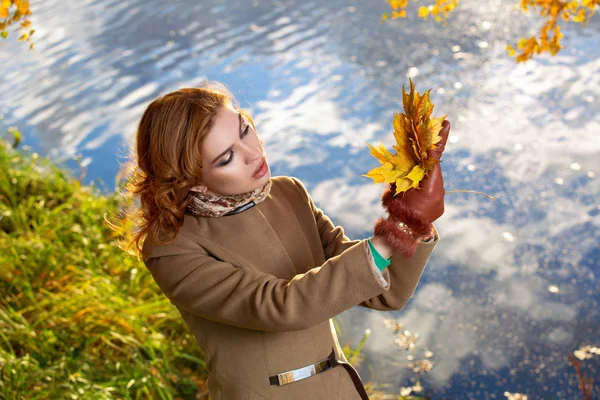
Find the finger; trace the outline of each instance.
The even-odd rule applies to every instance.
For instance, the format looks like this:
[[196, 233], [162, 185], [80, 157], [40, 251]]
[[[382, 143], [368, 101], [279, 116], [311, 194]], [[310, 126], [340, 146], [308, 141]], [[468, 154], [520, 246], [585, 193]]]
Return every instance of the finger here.
[[441, 140], [436, 144], [436, 147], [429, 152], [429, 156], [435, 159], [440, 160], [443, 152], [449, 135], [450, 129], [450, 122], [446, 120], [442, 122], [442, 128], [439, 133], [439, 136], [441, 136]]
[[422, 181], [422, 185], [421, 190], [430, 194], [439, 187], [443, 187], [443, 180], [441, 168], [439, 163], [434, 165], [434, 166], [426, 178]]
[[449, 121], [445, 119], [442, 123], [442, 128], [439, 134], [442, 138], [437, 144], [436, 148], [440, 149], [440, 152], [443, 152], [444, 149], [449, 135], [450, 129], [451, 126]]

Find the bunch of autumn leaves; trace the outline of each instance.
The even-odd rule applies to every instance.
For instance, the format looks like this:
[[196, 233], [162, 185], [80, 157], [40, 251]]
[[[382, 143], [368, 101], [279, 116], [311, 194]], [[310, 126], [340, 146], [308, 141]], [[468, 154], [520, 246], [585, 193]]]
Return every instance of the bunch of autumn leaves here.
[[379, 160], [382, 165], [369, 171], [365, 176], [373, 179], [375, 183], [395, 183], [396, 195], [412, 188], [418, 189], [420, 183], [423, 179], [439, 161], [428, 156], [428, 151], [436, 147], [437, 143], [442, 139], [439, 133], [446, 116], [435, 118], [430, 117], [434, 107], [429, 98], [430, 89], [422, 95], [415, 91], [414, 84], [410, 79], [410, 92], [406, 93], [403, 85], [402, 91], [403, 105], [405, 113], [395, 113], [393, 124], [394, 130], [393, 134], [396, 141], [394, 146], [395, 154], [393, 154], [381, 143], [374, 147], [368, 144], [371, 154]]
[[[35, 30], [29, 29], [31, 24], [29, 18], [32, 14], [29, 1], [21, 0], [0, 0], [0, 37], [6, 39], [9, 33], [7, 29], [10, 25], [19, 23], [19, 28], [16, 30], [22, 30], [24, 31], [18, 39], [20, 41], [29, 41], [30, 37], [34, 34]], [[29, 47], [33, 50], [33, 42]]]

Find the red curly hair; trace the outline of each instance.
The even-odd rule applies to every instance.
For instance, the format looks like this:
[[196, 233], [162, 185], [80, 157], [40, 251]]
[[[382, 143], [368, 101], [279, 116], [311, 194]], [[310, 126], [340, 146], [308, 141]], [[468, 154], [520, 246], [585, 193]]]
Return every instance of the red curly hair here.
[[217, 82], [208, 82], [197, 88], [183, 88], [169, 93], [157, 98], [149, 104], [142, 116], [137, 129], [131, 160], [122, 171], [129, 176], [125, 188], [125, 197], [131, 199], [138, 198], [139, 202], [122, 221], [122, 227], [128, 226], [130, 239], [128, 246], [135, 244], [136, 251], [141, 254], [142, 242], [148, 238], [157, 243], [167, 243], [173, 240], [182, 224], [185, 210], [190, 200], [189, 194], [190, 188], [200, 183], [202, 175], [202, 166], [201, 153], [204, 142], [213, 125], [214, 120], [221, 107], [231, 107], [245, 116], [254, 128], [254, 123], [246, 111], [238, 107], [229, 91], [224, 85]]

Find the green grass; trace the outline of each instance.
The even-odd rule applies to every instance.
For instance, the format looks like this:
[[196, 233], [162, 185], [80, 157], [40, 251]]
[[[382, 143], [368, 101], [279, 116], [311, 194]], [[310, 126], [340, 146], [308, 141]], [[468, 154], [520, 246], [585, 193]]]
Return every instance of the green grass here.
[[[118, 215], [122, 204], [117, 193], [106, 195], [93, 185], [84, 186], [65, 169], [47, 159], [25, 150], [17, 150], [0, 139], [0, 312], [0, 399], [207, 399], [205, 383], [206, 370], [201, 351], [177, 311], [164, 296], [141, 261], [122, 250], [117, 244], [115, 234], [104, 221], [104, 216]], [[356, 349], [344, 345], [344, 352], [354, 365], [361, 362], [360, 350], [367, 338], [367, 334]], [[371, 381], [365, 385], [375, 398], [402, 398], [377, 391]]]
[[119, 198], [115, 195], [103, 195], [95, 186], [83, 186], [67, 172], [42, 157], [13, 149], [0, 140], [0, 291], [3, 295], [0, 301], [0, 399], [84, 398], [89, 399], [140, 398], [196, 398], [206, 371], [201, 352], [175, 309], [161, 293], [142, 263], [119, 248], [111, 231], [104, 222], [105, 213], [116, 215], [119, 211]]

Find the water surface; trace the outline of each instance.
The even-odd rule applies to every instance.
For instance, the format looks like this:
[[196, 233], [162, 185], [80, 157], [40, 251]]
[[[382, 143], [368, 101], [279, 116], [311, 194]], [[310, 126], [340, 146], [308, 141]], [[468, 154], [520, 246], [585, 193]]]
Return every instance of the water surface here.
[[[81, 156], [86, 182], [95, 182], [110, 192], [119, 166], [145, 105], [158, 95], [211, 78], [227, 84], [243, 106], [251, 110], [267, 149], [273, 175], [293, 175], [304, 181], [318, 206], [352, 238], [366, 238], [382, 209], [378, 202], [382, 188], [361, 175], [378, 164], [366, 149], [366, 142], [392, 144], [391, 117], [401, 106], [401, 88], [412, 76], [421, 92], [430, 88], [436, 115], [447, 114], [453, 126], [443, 163], [446, 189], [474, 189], [496, 196], [496, 201], [469, 194], [447, 194], [445, 214], [436, 224], [442, 238], [409, 305], [398, 313], [383, 313], [355, 307], [339, 316], [343, 341], [356, 346], [366, 328], [372, 330], [360, 370], [364, 380], [374, 379], [396, 390], [416, 382], [407, 357], [422, 360], [430, 350], [433, 368], [421, 377], [424, 390], [434, 398], [505, 398], [504, 392], [521, 392], [533, 398], [579, 399], [576, 376], [567, 356], [583, 345], [600, 345], [600, 285], [596, 278], [600, 271], [600, 20], [596, 17], [585, 27], [564, 27], [566, 48], [556, 57], [543, 56], [521, 65], [506, 57], [504, 46], [535, 30], [537, 23], [513, 8], [517, 1], [464, 0], [443, 29], [432, 21], [408, 20], [379, 24], [380, 15], [387, 10], [386, 2], [328, 1], [169, 1], [50, 1], [33, 2], [36, 51], [14, 40], [0, 41], [0, 70], [4, 78], [0, 107], [4, 126], [18, 126], [25, 136], [25, 143], [41, 153], [62, 157]], [[383, 319], [393, 317], [420, 337], [411, 352], [400, 349]], [[598, 357], [585, 361], [585, 371], [600, 380]], [[76, 173], [83, 173], [78, 165], [70, 163]]]

